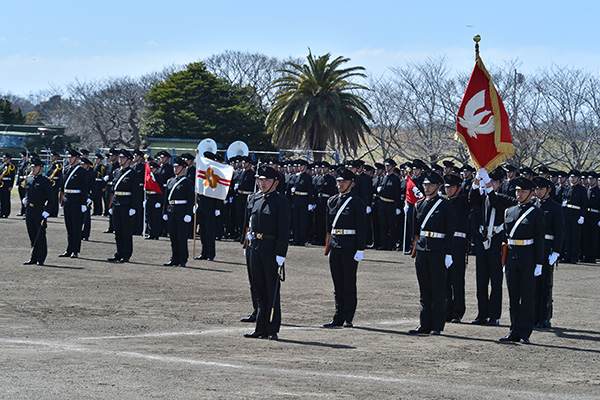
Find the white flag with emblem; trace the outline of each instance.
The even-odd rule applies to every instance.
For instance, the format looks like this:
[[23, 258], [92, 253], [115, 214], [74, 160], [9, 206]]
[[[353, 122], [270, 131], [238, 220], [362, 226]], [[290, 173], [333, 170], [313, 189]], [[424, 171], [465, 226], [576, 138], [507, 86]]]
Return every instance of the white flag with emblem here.
[[207, 197], [223, 200], [226, 198], [234, 171], [233, 167], [228, 165], [223, 164], [205, 157], [202, 157], [198, 154], [196, 158], [196, 192]]

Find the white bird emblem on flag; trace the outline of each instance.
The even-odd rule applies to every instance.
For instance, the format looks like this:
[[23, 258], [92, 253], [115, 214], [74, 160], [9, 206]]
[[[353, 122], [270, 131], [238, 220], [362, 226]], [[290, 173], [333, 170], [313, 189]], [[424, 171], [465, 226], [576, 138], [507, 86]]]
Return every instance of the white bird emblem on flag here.
[[494, 132], [495, 130], [494, 116], [492, 115], [485, 124], [481, 124], [481, 122], [487, 115], [491, 114], [491, 111], [485, 110], [475, 114], [475, 112], [485, 106], [485, 90], [482, 90], [473, 96], [466, 105], [463, 117], [458, 117], [460, 125], [466, 129], [470, 137], [477, 138], [477, 134], [489, 134]]

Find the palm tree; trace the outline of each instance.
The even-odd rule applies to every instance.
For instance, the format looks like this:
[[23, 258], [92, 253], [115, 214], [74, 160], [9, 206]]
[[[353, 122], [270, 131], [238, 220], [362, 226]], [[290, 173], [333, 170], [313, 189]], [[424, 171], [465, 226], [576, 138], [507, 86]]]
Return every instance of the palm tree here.
[[[280, 72], [284, 75], [274, 81], [272, 87], [275, 91], [273, 105], [266, 119], [269, 133], [273, 133], [273, 143], [280, 147], [296, 148], [303, 147], [311, 150], [324, 151], [329, 143], [334, 147], [340, 146], [355, 153], [357, 149], [364, 140], [364, 132], [371, 132], [364, 119], [372, 118], [366, 101], [355, 92], [359, 90], [369, 90], [367, 87], [351, 82], [352, 77], [366, 77], [363, 67], [339, 68], [350, 59], [339, 57], [330, 62], [330, 54], [315, 58], [310, 52], [307, 58], [308, 63], [303, 65], [291, 62], [286, 63]], [[317, 152], [314, 157], [318, 160], [322, 158], [322, 153]]]

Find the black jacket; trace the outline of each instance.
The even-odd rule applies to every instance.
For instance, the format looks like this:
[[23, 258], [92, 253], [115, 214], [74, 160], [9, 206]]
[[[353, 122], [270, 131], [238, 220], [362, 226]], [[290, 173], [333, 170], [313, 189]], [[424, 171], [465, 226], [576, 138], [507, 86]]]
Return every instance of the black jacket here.
[[[521, 246], [508, 244], [508, 252], [507, 257], [511, 259], [521, 259], [529, 257], [535, 258], [535, 265], [543, 265], [545, 260], [544, 245], [545, 247], [545, 234], [544, 213], [533, 204], [532, 202], [516, 205], [509, 208], [505, 211], [504, 233], [506, 239], [521, 240], [525, 240], [534, 239], [534, 244]], [[531, 207], [534, 207], [533, 211], [528, 214], [517, 227], [511, 238], [510, 234], [517, 220]]]
[[[245, 220], [249, 222], [248, 233], [255, 236], [249, 242], [249, 246], [254, 250], [258, 251], [271, 252], [278, 256], [285, 257], [287, 252], [290, 233], [291, 217], [291, 206], [289, 200], [283, 195], [275, 191], [265, 195], [261, 194], [251, 195], [248, 204], [247, 212]], [[256, 237], [260, 234], [262, 239]]]
[[[437, 195], [430, 199], [423, 199], [416, 203], [416, 219], [415, 232], [420, 235], [416, 245], [417, 251], [445, 251], [445, 254], [452, 254], [454, 239], [454, 234], [456, 227], [456, 214], [449, 201]], [[444, 234], [444, 238], [427, 237], [421, 234], [421, 231], [433, 232], [437, 233]], [[423, 223], [427, 215], [439, 199], [441, 199], [441, 203], [435, 210], [424, 226]]]
[[[366, 215], [366, 207], [361, 198], [350, 193], [342, 195], [338, 194], [329, 199], [327, 204], [328, 208], [327, 215], [327, 232], [331, 234], [329, 242], [330, 246], [336, 248], [353, 248], [357, 250], [364, 250], [366, 246], [367, 220]], [[336, 222], [335, 229], [352, 230], [356, 230], [355, 234], [339, 234], [332, 233], [332, 224], [340, 208], [347, 200], [349, 196], [353, 196], [351, 200], [344, 208]]]

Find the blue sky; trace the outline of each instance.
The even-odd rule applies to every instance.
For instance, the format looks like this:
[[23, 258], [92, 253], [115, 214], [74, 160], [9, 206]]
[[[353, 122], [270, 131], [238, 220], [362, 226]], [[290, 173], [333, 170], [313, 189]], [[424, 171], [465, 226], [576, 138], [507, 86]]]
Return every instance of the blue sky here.
[[600, 48], [599, 33], [600, 1], [553, 2], [549, 1], [385, 1], [381, 0], [345, 1], [244, 1], [162, 0], [130, 1], [126, 0], [80, 1], [21, 1], [5, 3], [1, 8], [0, 43], [0, 92], [25, 95], [78, 80], [84, 81], [119, 76], [139, 76], [173, 64], [187, 64], [227, 50], [255, 52], [282, 58], [289, 56], [305, 57], [309, 48], [317, 55], [327, 53], [351, 58], [350, 65], [361, 65], [374, 74], [383, 74], [391, 67], [444, 55], [453, 70], [470, 73], [474, 62], [474, 34], [482, 35], [481, 56], [490, 70], [494, 65], [503, 66], [505, 61], [518, 59], [523, 73], [530, 73], [553, 64], [564, 65], [597, 72], [600, 65]]

